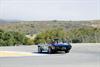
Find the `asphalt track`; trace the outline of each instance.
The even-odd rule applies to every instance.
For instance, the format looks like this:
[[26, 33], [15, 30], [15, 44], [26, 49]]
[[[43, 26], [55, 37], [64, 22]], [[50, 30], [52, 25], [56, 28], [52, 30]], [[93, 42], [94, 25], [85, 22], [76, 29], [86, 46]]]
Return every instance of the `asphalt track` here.
[[[0, 67], [52, 67], [50, 66], [55, 67], [100, 67], [100, 45], [98, 44], [72, 44], [72, 48], [70, 52], [70, 53], [65, 54], [64, 52], [59, 52], [55, 54], [48, 54], [45, 52], [41, 54], [38, 54], [37, 51], [37, 47], [35, 46], [16, 46], [12, 47], [14, 46], [10, 47], [0, 47], [0, 51], [11, 51], [24, 52], [28, 52], [33, 54], [33, 56], [29, 56], [13, 57], [0, 57]], [[37, 55], [34, 55], [35, 54]]]

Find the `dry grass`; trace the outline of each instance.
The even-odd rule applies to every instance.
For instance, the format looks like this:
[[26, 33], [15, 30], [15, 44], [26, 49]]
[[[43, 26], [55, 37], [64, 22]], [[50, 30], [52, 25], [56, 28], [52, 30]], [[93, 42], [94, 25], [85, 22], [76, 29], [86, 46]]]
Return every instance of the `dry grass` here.
[[62, 28], [66, 31], [67, 30], [69, 30], [77, 28], [85, 28], [90, 27], [88, 28], [95, 27], [100, 28], [100, 20], [97, 21], [98, 20], [93, 21], [55, 21], [57, 22], [53, 21], [23, 21], [15, 22], [9, 23], [11, 22], [5, 23], [1, 24], [3, 23], [0, 24], [0, 29], [6, 30], [9, 31], [20, 31], [21, 32], [33, 34], [34, 33], [38, 33], [42, 31], [44, 31], [50, 29], [58, 28]]

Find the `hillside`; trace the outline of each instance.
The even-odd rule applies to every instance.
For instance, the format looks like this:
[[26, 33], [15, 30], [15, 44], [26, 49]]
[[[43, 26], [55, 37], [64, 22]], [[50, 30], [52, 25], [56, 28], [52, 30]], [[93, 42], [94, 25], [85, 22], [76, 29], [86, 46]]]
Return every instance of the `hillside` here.
[[77, 28], [92, 28], [90, 27], [100, 28], [100, 20], [93, 20], [91, 21], [20, 21], [9, 23], [11, 22], [6, 23], [8, 22], [2, 24], [2, 21], [0, 24], [0, 29], [2, 29], [8, 31], [18, 31], [23, 32], [27, 34], [31, 34], [38, 33], [42, 31], [48, 30], [49, 29], [58, 28], [62, 28], [66, 31], [71, 30]]

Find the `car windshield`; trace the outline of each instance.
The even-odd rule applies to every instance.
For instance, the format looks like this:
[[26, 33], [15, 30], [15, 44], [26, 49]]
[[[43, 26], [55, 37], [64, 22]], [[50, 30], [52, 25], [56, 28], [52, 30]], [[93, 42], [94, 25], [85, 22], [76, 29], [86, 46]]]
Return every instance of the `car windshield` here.
[[65, 43], [68, 42], [64, 39], [54, 39], [54, 43]]

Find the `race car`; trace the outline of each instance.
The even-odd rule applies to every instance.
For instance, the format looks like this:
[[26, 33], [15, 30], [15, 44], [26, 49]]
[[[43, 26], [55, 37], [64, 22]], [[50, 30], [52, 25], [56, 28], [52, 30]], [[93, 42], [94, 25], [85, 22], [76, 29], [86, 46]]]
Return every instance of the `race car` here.
[[58, 39], [54, 39], [54, 42], [47, 44], [48, 43], [44, 44], [38, 44], [38, 52], [41, 53], [44, 51], [48, 52], [49, 54], [54, 53], [58, 51], [65, 51], [65, 53], [68, 53], [72, 47], [71, 44], [65, 41], [62, 41]]

